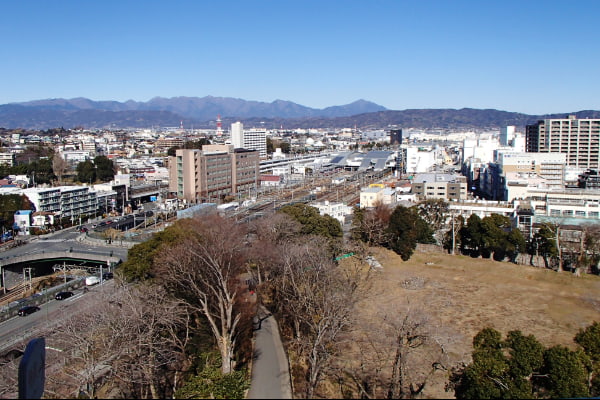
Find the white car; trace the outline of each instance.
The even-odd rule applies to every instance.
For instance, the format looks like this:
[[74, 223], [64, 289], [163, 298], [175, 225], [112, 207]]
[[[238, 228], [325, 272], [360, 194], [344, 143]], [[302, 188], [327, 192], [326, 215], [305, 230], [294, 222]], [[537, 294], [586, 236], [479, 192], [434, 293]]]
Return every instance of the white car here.
[[91, 286], [100, 283], [100, 281], [99, 277], [94, 276], [91, 276], [87, 277], [85, 282], [86, 284], [86, 286]]

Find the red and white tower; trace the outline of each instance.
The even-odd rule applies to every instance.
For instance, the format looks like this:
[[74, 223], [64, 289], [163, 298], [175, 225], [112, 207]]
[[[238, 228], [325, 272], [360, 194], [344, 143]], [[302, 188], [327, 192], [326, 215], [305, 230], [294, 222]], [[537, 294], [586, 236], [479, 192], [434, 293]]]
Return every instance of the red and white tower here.
[[223, 132], [222, 131], [222, 122], [220, 116], [220, 114], [218, 114], [216, 122], [216, 134], [218, 137], [222, 136]]

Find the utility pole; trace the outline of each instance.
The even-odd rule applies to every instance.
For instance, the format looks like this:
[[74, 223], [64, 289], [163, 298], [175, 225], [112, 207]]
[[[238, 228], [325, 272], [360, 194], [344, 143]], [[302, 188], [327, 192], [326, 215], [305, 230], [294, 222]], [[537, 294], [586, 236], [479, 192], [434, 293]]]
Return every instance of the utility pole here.
[[452, 253], [450, 254], [454, 255], [455, 253], [455, 220], [454, 213], [453, 211], [451, 212], [452, 218]]

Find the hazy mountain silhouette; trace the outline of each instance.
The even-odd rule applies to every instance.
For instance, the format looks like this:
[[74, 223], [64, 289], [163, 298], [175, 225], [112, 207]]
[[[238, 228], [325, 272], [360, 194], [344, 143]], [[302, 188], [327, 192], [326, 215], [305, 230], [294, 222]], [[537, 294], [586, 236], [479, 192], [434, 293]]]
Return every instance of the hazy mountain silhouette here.
[[169, 98], [155, 97], [147, 102], [127, 101], [95, 101], [85, 98], [61, 99], [49, 99], [0, 105], [0, 128], [46, 129], [60, 127], [71, 128], [79, 125], [88, 128], [146, 128], [162, 126], [179, 126], [182, 122], [185, 127], [214, 128], [217, 115], [221, 115], [225, 130], [231, 122], [240, 121], [249, 127], [262, 126], [269, 128], [317, 128], [356, 127], [362, 129], [381, 129], [396, 125], [403, 128], [442, 129], [462, 128], [467, 129], [487, 128], [494, 129], [509, 125], [523, 126], [544, 118], [562, 118], [573, 113], [579, 118], [600, 118], [600, 111], [569, 112], [560, 114], [533, 115], [488, 109], [411, 109], [398, 111], [388, 110], [384, 107], [362, 99], [346, 105], [315, 109], [284, 100], [277, 100], [270, 103], [223, 97], [177, 97]]

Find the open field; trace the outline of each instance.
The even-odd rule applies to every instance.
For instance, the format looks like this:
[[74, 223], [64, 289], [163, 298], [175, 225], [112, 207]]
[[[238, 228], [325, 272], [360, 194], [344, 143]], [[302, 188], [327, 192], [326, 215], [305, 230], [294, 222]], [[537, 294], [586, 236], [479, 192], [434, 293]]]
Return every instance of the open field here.
[[[360, 303], [357, 311], [362, 322], [352, 335], [360, 335], [362, 330], [371, 334], [378, 329], [372, 325], [374, 314], [405, 314], [407, 309], [418, 310], [427, 315], [431, 329], [438, 338], [442, 338], [451, 365], [470, 362], [473, 336], [485, 327], [491, 327], [501, 332], [503, 339], [509, 330], [521, 330], [525, 335], [532, 334], [547, 347], [559, 344], [574, 348], [573, 338], [580, 328], [586, 327], [595, 321], [600, 321], [600, 277], [584, 274], [579, 278], [568, 272], [559, 273], [546, 269], [457, 255], [452, 256], [445, 253], [417, 251], [406, 263], [394, 252], [380, 248], [372, 248], [371, 252], [383, 266], [383, 270], [376, 273], [370, 295]], [[453, 392], [445, 392], [443, 386], [447, 378], [447, 372], [436, 373], [435, 381], [422, 394], [427, 398], [454, 398]]]

